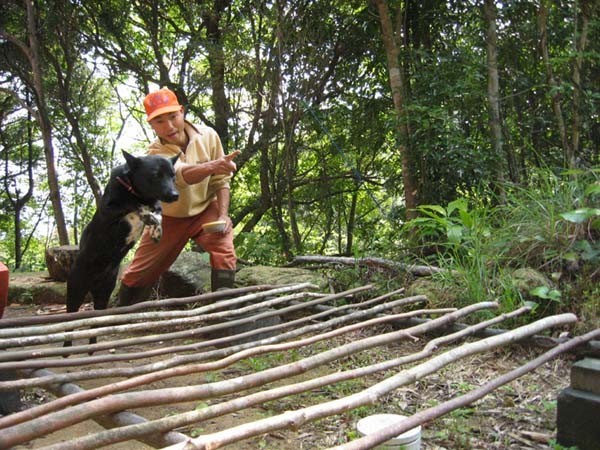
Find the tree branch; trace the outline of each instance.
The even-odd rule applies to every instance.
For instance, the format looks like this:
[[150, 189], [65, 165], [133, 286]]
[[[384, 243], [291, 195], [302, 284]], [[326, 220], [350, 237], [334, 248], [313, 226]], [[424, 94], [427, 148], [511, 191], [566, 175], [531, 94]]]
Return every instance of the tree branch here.
[[414, 265], [410, 265], [386, 259], [374, 257], [357, 258], [349, 257], [338, 257], [306, 255], [304, 256], [296, 256], [288, 266], [296, 266], [306, 263], [310, 264], [317, 263], [339, 264], [352, 266], [359, 265], [386, 269], [401, 270], [407, 271], [418, 276], [426, 276], [445, 271], [442, 269], [434, 266]]

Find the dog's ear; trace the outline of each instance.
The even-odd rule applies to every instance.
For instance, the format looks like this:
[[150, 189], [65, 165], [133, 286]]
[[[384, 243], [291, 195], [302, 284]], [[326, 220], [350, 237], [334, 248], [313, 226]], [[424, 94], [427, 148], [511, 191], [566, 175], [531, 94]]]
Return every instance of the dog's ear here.
[[138, 158], [137, 158], [124, 150], [122, 150], [123, 155], [129, 168], [132, 169], [137, 166]]
[[177, 155], [171, 158], [169, 158], [173, 166], [175, 165], [179, 158], [180, 154]]

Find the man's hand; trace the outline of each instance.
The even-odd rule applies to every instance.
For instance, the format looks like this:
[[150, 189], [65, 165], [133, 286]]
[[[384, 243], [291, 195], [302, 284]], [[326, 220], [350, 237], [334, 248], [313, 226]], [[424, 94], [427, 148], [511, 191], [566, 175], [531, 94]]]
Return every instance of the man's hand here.
[[228, 175], [236, 171], [237, 167], [233, 159], [241, 153], [240, 149], [235, 151], [221, 158], [213, 161], [214, 169], [213, 174], [220, 175]]
[[229, 175], [236, 171], [237, 167], [233, 159], [238, 156], [241, 152], [239, 149], [218, 159], [193, 165], [187, 165], [182, 168], [182, 175], [185, 181], [189, 184], [195, 184], [212, 175]]

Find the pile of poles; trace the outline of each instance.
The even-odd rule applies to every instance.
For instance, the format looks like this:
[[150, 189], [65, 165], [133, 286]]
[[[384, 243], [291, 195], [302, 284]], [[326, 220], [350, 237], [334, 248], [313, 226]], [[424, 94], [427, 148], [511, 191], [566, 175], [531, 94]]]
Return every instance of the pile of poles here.
[[[0, 320], [0, 370], [18, 374], [14, 380], [0, 382], [0, 391], [22, 391], [29, 388], [44, 388], [58, 396], [55, 400], [0, 418], [0, 450], [29, 442], [66, 427], [91, 419], [111, 428], [42, 448], [46, 450], [91, 449], [135, 439], [157, 448], [180, 449], [212, 449], [278, 430], [301, 427], [306, 423], [379, 402], [383, 396], [422, 379], [459, 360], [573, 324], [578, 319], [572, 314], [553, 315], [514, 329], [476, 339], [485, 330], [530, 311], [525, 308], [494, 316], [496, 302], [482, 302], [462, 308], [428, 309], [426, 296], [405, 296], [402, 289], [372, 297], [373, 286], [368, 285], [334, 294], [321, 293], [309, 282], [283, 286], [255, 286], [183, 298], [146, 302], [123, 308]], [[470, 403], [577, 346], [600, 337], [600, 330], [565, 340], [526, 364], [460, 396], [420, 411], [395, 426], [336, 447], [338, 449], [369, 449], [410, 429]], [[378, 373], [388, 377], [354, 394], [192, 438], [175, 431], [261, 404]], [[190, 386], [149, 389], [147, 385], [179, 376], [219, 371], [244, 360], [329, 342], [360, 329], [365, 337], [323, 350], [323, 344], [302, 359], [227, 379]], [[355, 354], [398, 343], [405, 340], [423, 342], [421, 350], [391, 359], [293, 382], [289, 379], [343, 360]], [[138, 408], [210, 400], [211, 405], [151, 421], [127, 411]], [[481, 311], [489, 311], [491, 319], [458, 328], [452, 326]], [[84, 391], [76, 382], [109, 379], [98, 387]], [[383, 334], [369, 333], [376, 325], [391, 324]], [[73, 341], [81, 345], [62, 347], [64, 341]], [[427, 341], [426, 336], [434, 333], [440, 337]], [[99, 339], [95, 345], [86, 343], [92, 337]], [[57, 368], [68, 368], [69, 372], [57, 373]], [[276, 316], [279, 320], [274, 325], [268, 319]], [[277, 387], [268, 386], [277, 380]]]

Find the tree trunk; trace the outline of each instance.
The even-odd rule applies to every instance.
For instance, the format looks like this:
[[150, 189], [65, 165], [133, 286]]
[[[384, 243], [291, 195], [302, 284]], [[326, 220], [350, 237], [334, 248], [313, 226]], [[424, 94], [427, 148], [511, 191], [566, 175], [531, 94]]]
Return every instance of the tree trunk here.
[[28, 33], [30, 46], [29, 53], [29, 58], [31, 66], [38, 110], [38, 119], [43, 138], [45, 156], [47, 169], [49, 190], [54, 213], [54, 217], [60, 245], [69, 245], [69, 240], [64, 213], [62, 207], [60, 191], [57, 173], [55, 163], [55, 158], [52, 140], [52, 130], [45, 102], [42, 72], [40, 57], [40, 48], [37, 36], [37, 28], [33, 0], [26, 0]]
[[[390, 85], [397, 119], [397, 125], [399, 137], [399, 152], [401, 156], [402, 174], [404, 186], [405, 203], [408, 219], [416, 216], [416, 207], [418, 203], [418, 189], [412, 165], [415, 159], [412, 149], [409, 144], [409, 131], [404, 110], [405, 97], [404, 88], [406, 83], [400, 62], [399, 49], [399, 44], [394, 37], [400, 35], [399, 30], [395, 31], [392, 22], [391, 14], [387, 4], [386, 0], [372, 0], [378, 11], [380, 20], [382, 37], [386, 53]], [[398, 17], [396, 23], [400, 25], [403, 21]], [[399, 11], [399, 16], [403, 13]]]
[[567, 167], [571, 167], [572, 151], [570, 143], [568, 139], [564, 117], [561, 104], [561, 96], [558, 83], [554, 76], [548, 48], [548, 35], [547, 31], [548, 11], [547, 0], [541, 0], [538, 13], [538, 30], [540, 38], [540, 50], [542, 55], [542, 59], [546, 69], [546, 75], [550, 90], [554, 92], [552, 95], [552, 104], [562, 144], [564, 158], [564, 162]]
[[297, 161], [298, 157], [296, 149], [296, 145], [293, 136], [286, 136], [286, 143], [284, 146], [284, 153], [283, 157], [284, 163], [283, 171], [285, 175], [284, 179], [286, 196], [287, 208], [289, 219], [291, 237], [293, 244], [294, 251], [297, 255], [303, 253], [303, 246], [302, 237], [298, 223], [296, 208], [296, 203], [294, 199], [294, 182], [297, 172]]
[[15, 229], [15, 268], [21, 268], [22, 260], [24, 250], [22, 245], [21, 212], [25, 205], [31, 198], [33, 194], [34, 183], [33, 176], [33, 140], [31, 123], [31, 115], [28, 113], [29, 120], [27, 124], [27, 147], [28, 151], [27, 164], [28, 191], [21, 198], [17, 198], [14, 205], [15, 211], [14, 225]]
[[[4, 188], [4, 193], [11, 208], [14, 213], [13, 221], [14, 233], [14, 266], [16, 270], [21, 267], [23, 256], [23, 240], [21, 224], [21, 213], [23, 209], [32, 197], [34, 185], [33, 176], [33, 149], [32, 122], [30, 96], [27, 94], [28, 117], [24, 122], [27, 129], [27, 156], [25, 161], [19, 151], [19, 159], [16, 163], [17, 170], [13, 176], [9, 176], [10, 156], [10, 149], [15, 146], [10, 137], [4, 135], [4, 131], [2, 127], [5, 114], [0, 114], [0, 143], [3, 147], [4, 169], [6, 176], [2, 177]], [[19, 181], [21, 174], [27, 174], [27, 181], [23, 182]], [[1, 104], [1, 108], [6, 108], [6, 113], [8, 113], [8, 108], [7, 104]], [[27, 191], [22, 194], [22, 189], [27, 185]], [[23, 170], [22, 164], [25, 162], [26, 166]]]
[[212, 91], [212, 101], [215, 114], [215, 128], [221, 139], [223, 147], [226, 152], [229, 138], [228, 127], [229, 103], [225, 91], [225, 58], [221, 36], [220, 23], [220, 17], [222, 13], [229, 5], [231, 1], [225, 0], [218, 0], [214, 2], [214, 10], [206, 13], [203, 18], [207, 28], [207, 35], [208, 39], [207, 50], [209, 54], [208, 60], [210, 65], [210, 71]]
[[356, 226], [356, 215], [358, 200], [358, 189], [352, 192], [351, 202], [351, 206], [348, 214], [348, 218], [346, 228], [346, 233], [347, 237], [346, 246], [344, 254], [349, 256], [353, 254], [353, 248], [354, 234]]
[[593, 5], [593, 1], [581, 1], [581, 29], [577, 37], [577, 21], [575, 21], [574, 42], [576, 55], [573, 64], [573, 114], [572, 125], [571, 154], [568, 155], [569, 167], [575, 167], [579, 151], [579, 147], [581, 122], [580, 112], [582, 87], [581, 84], [581, 74], [583, 59], [583, 53], [587, 45], [588, 38], [589, 22]]
[[[486, 44], [488, 83], [487, 90], [489, 117], [491, 141], [494, 158], [498, 161], [496, 171], [496, 191], [502, 199], [503, 195], [503, 186], [504, 176], [503, 165], [500, 156], [503, 152], [503, 142], [500, 103], [500, 95], [498, 65], [497, 36], [496, 26], [497, 10], [493, 0], [484, 0], [483, 11], [486, 27]], [[510, 156], [510, 152], [507, 151], [507, 157], [509, 168], [517, 166]]]

